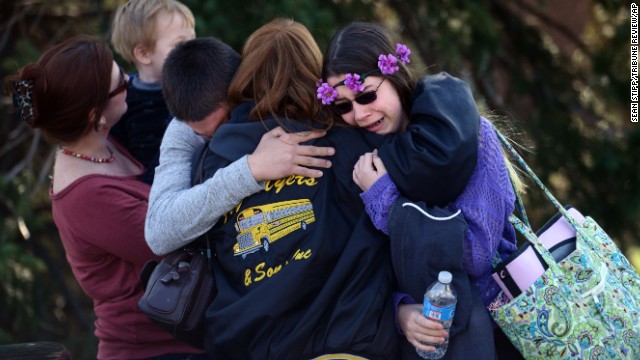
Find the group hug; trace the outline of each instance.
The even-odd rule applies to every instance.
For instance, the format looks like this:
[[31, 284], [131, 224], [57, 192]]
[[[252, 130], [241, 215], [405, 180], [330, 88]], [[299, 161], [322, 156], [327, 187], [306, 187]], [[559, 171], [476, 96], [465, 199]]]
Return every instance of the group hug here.
[[[194, 14], [183, 4], [174, 0], [130, 0], [118, 7], [112, 22], [110, 44], [92, 35], [73, 36], [46, 50], [36, 63], [28, 64], [6, 80], [19, 118], [57, 146], [49, 192], [54, 220], [75, 278], [93, 302], [99, 359], [419, 359], [447, 343], [443, 359], [518, 359], [523, 357], [489, 313], [511, 302], [492, 275], [495, 263], [516, 253], [516, 232], [510, 220], [524, 186], [505, 153], [491, 118], [480, 114], [469, 85], [446, 73], [425, 74], [412, 61], [416, 54], [384, 25], [356, 21], [336, 30], [323, 52], [307, 27], [291, 18], [277, 18], [257, 28], [246, 40], [240, 54], [217, 37], [196, 37]], [[139, 277], [144, 264], [191, 245], [205, 234], [210, 241], [216, 294], [204, 313], [204, 349], [180, 341], [146, 317], [137, 306], [145, 288]], [[423, 315], [423, 294], [442, 270], [450, 272], [457, 299], [452, 326]], [[117, 63], [111, 49], [136, 69], [130, 75]], [[203, 180], [193, 186], [195, 175]]]

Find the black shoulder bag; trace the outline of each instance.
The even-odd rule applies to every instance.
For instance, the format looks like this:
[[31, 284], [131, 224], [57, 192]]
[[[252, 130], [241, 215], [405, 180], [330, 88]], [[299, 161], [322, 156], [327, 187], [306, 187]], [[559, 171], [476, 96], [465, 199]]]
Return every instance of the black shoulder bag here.
[[[211, 267], [212, 256], [210, 240], [207, 232], [186, 247], [172, 252], [159, 262], [153, 260], [149, 261], [144, 265], [141, 275], [141, 281], [146, 290], [138, 302], [139, 309], [149, 318], [178, 339], [198, 348], [204, 348], [204, 314], [217, 292], [215, 281]], [[203, 166], [208, 147], [207, 142], [199, 160], [192, 184], [194, 186], [202, 182], [203, 174]]]

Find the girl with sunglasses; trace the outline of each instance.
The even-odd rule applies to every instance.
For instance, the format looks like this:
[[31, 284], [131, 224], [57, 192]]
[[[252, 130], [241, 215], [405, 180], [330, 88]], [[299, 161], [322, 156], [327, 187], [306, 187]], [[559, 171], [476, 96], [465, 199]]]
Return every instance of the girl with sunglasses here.
[[[476, 290], [459, 293], [454, 322], [450, 330], [449, 349], [444, 358], [493, 358], [497, 349], [501, 357], [516, 358], [520, 356], [500, 330], [496, 329], [496, 349], [490, 329], [497, 326], [489, 318], [486, 306], [498, 306], [506, 300], [499, 293], [499, 288], [491, 276], [494, 253], [506, 257], [516, 250], [514, 229], [507, 219], [514, 209], [515, 196], [510, 179], [510, 166], [502, 156], [501, 148], [491, 124], [479, 115], [467, 85], [445, 73], [423, 77], [416, 82], [408, 67], [410, 51], [405, 45], [395, 43], [388, 29], [370, 23], [352, 23], [334, 34], [325, 55], [322, 78], [325, 82], [318, 87], [318, 98], [344, 123], [381, 135], [393, 134], [374, 152], [365, 153], [354, 167], [353, 179], [364, 192], [362, 196], [367, 212], [378, 229], [388, 234], [399, 224], [390, 220], [390, 213], [401, 193], [415, 201], [423, 201], [429, 206], [439, 206], [440, 217], [452, 217], [460, 209], [468, 225], [463, 240], [464, 249], [457, 258], [446, 259], [453, 269], [461, 262], [470, 278], [458, 279], [461, 290], [471, 280]], [[402, 346], [403, 358], [417, 358], [415, 348], [425, 351], [434, 351], [429, 344], [441, 343], [439, 326], [421, 315], [422, 306], [415, 304], [422, 301], [423, 290], [410, 294], [396, 293], [394, 299], [398, 305], [398, 324], [407, 339]], [[429, 285], [442, 268], [427, 268], [424, 264], [443, 264], [442, 259], [429, 258], [429, 254], [435, 252], [427, 246], [433, 242], [445, 247], [461, 238], [424, 239], [430, 234], [414, 234], [413, 252], [423, 255], [419, 262], [393, 263], [396, 274], [414, 274], [411, 283]], [[391, 237], [392, 252], [401, 250], [393, 247], [401, 241]], [[521, 185], [515, 176], [516, 187]]]
[[140, 270], [146, 261], [155, 257], [144, 240], [144, 225], [150, 186], [140, 181], [144, 168], [127, 150], [109, 137], [109, 131], [127, 109], [126, 98], [127, 78], [114, 60], [108, 45], [92, 37], [80, 36], [65, 41], [47, 50], [36, 63], [27, 65], [8, 80], [18, 117], [29, 126], [39, 130], [52, 142], [58, 145], [49, 195], [52, 203], [52, 214], [65, 250], [67, 259], [78, 282], [84, 291], [93, 301], [95, 316], [95, 334], [98, 339], [97, 359], [153, 359], [160, 356], [164, 359], [177, 359], [190, 354], [192, 359], [204, 358], [203, 352], [177, 340], [170, 334], [153, 323], [138, 309], [137, 302], [143, 292], [139, 282]]

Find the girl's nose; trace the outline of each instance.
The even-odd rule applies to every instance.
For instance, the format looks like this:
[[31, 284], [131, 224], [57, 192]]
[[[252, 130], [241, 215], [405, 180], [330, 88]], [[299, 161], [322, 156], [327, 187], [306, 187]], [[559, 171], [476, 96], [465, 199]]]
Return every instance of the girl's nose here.
[[353, 104], [354, 118], [356, 122], [356, 123], [360, 123], [362, 121], [366, 120], [367, 118], [370, 114], [370, 104], [363, 105], [359, 104], [354, 101]]

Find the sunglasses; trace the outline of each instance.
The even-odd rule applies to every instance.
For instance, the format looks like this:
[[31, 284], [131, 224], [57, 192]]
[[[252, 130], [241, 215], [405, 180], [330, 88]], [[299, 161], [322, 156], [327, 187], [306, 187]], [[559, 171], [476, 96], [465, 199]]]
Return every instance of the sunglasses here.
[[121, 67], [120, 70], [120, 84], [112, 91], [107, 95], [109, 99], [123, 92], [127, 89], [128, 83], [126, 76], [123, 71]]
[[374, 90], [367, 91], [360, 94], [356, 96], [353, 100], [349, 100], [333, 104], [332, 107], [333, 111], [338, 115], [343, 115], [348, 113], [353, 110], [353, 101], [361, 105], [366, 105], [371, 103], [377, 100], [377, 91], [386, 78], [383, 78], [382, 80]]

